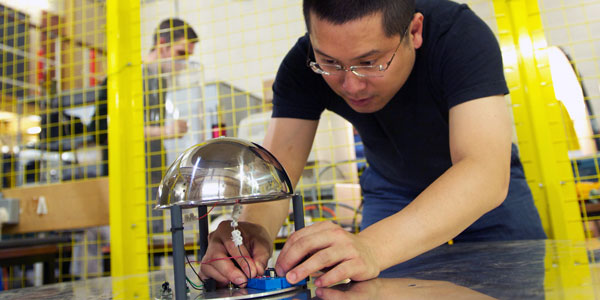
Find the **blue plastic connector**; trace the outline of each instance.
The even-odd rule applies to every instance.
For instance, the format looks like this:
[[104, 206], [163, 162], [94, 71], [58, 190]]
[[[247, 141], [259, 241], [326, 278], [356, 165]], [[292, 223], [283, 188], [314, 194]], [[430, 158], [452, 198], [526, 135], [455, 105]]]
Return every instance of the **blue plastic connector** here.
[[292, 287], [293, 286], [301, 286], [306, 285], [306, 279], [304, 279], [299, 282], [295, 284], [291, 284], [287, 281], [285, 277], [264, 277], [260, 278], [253, 278], [248, 281], [247, 287], [250, 288], [264, 290], [274, 290]]

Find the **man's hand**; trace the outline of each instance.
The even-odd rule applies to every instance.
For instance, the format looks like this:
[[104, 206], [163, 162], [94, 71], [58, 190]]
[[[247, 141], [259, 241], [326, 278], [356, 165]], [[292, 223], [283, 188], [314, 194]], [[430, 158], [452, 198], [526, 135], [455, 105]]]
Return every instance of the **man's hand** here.
[[[320, 287], [328, 286], [348, 278], [359, 281], [365, 280], [377, 277], [380, 271], [379, 264], [373, 249], [381, 246], [363, 236], [351, 234], [332, 222], [327, 221], [314, 224], [292, 234], [284, 246], [278, 258], [276, 265], [276, 271], [279, 276], [285, 276], [290, 283], [295, 283], [314, 273], [332, 267], [315, 281], [315, 286]], [[303, 263], [302, 260], [307, 257]]]
[[188, 130], [187, 122], [184, 120], [178, 119], [167, 125], [166, 124], [165, 131], [165, 136], [170, 137], [179, 138], [183, 136]]
[[[245, 222], [238, 222], [238, 229], [242, 232], [243, 244], [238, 251], [231, 238], [232, 228], [229, 221], [222, 221], [216, 230], [209, 235], [209, 242], [207, 252], [202, 261], [201, 272], [204, 275], [214, 279], [222, 284], [232, 282], [238, 285], [244, 285], [247, 281], [247, 277], [255, 277], [264, 273], [269, 258], [272, 252], [272, 243], [267, 232], [262, 226]], [[235, 261], [242, 269], [238, 268], [229, 257], [236, 257]], [[240, 257], [240, 249], [245, 259]]]

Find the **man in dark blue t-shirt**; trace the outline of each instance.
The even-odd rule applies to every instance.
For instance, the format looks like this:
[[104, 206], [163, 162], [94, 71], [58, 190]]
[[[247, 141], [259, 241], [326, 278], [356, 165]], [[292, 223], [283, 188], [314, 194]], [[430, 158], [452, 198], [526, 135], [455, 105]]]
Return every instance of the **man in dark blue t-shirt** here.
[[[458, 242], [546, 238], [523, 173], [516, 148], [511, 142], [512, 131], [508, 106], [504, 98], [508, 91], [504, 77], [500, 49], [492, 31], [466, 6], [444, 0], [391, 0], [304, 0], [304, 13], [308, 34], [298, 40], [281, 64], [274, 85], [274, 110], [264, 144], [283, 164], [294, 183], [298, 183], [313, 141], [320, 114], [327, 109], [339, 114], [354, 125], [363, 140], [368, 167], [360, 179], [364, 195], [362, 230], [357, 236], [330, 222], [317, 223], [291, 235], [280, 253], [276, 266], [277, 273], [292, 283], [327, 267], [332, 268], [314, 282], [318, 286], [327, 286], [343, 279], [364, 280], [375, 277], [384, 269], [411, 259], [452, 239]], [[245, 241], [244, 254], [252, 257], [250, 275], [261, 274], [271, 253], [271, 245], [288, 211], [288, 202], [247, 205], [241, 218]], [[213, 260], [238, 253], [230, 240], [231, 227], [226, 221], [212, 234], [202, 270], [205, 275], [222, 282], [244, 283], [247, 278], [228, 260]], [[249, 274], [242, 260], [238, 264]]]

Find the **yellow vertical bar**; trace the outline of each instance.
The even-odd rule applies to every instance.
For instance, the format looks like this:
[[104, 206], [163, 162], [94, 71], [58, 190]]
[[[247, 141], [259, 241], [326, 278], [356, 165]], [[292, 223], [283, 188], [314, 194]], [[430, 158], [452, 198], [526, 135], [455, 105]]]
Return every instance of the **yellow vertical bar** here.
[[[109, 178], [111, 245], [111, 275], [115, 277], [134, 274], [148, 273], [147, 223], [146, 214], [145, 175], [143, 134], [143, 94], [141, 65], [140, 20], [140, 0], [107, 0], [108, 105], [109, 121], [108, 131], [109, 143]], [[133, 292], [136, 297], [144, 290]]]
[[592, 274], [594, 265], [589, 263], [587, 259], [587, 250], [585, 242], [559, 241], [546, 241], [545, 270], [544, 286], [545, 294], [545, 299], [549, 300], [556, 299], [595, 299], [595, 295], [598, 295], [598, 287], [593, 282], [593, 278]]
[[563, 125], [559, 103], [555, 98], [546, 51], [547, 46], [544, 34], [537, 0], [494, 0], [494, 7], [498, 24], [500, 41], [504, 60], [506, 77], [510, 90], [519, 147], [526, 175], [532, 191], [536, 205], [541, 216], [544, 228], [549, 237], [555, 239], [584, 240], [584, 235], [571, 166], [568, 154], [567, 138]]
[[[571, 240], [563, 243], [571, 245], [585, 239], [574, 183], [574, 178], [568, 154], [568, 140], [563, 125], [560, 107], [553, 90], [549, 65], [546, 51], [547, 47], [537, 0], [493, 0], [503, 57], [506, 77], [509, 88], [519, 147], [526, 175], [545, 230], [550, 238], [560, 240]], [[577, 298], [586, 298], [593, 295], [593, 289], [589, 288], [590, 274], [586, 251], [584, 247], [565, 247], [558, 243], [549, 242], [546, 248], [545, 267], [545, 290], [547, 299], [564, 299], [567, 295], [562, 292], [578, 289]]]

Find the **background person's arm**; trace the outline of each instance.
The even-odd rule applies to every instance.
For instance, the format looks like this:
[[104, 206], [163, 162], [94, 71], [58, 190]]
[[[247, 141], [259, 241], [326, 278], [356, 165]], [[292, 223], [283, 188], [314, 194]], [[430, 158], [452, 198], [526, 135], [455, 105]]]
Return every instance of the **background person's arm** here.
[[187, 122], [184, 120], [175, 120], [164, 126], [145, 126], [144, 131], [145, 137], [150, 138], [162, 137], [167, 139], [174, 138], [179, 138], [183, 136], [188, 131]]

